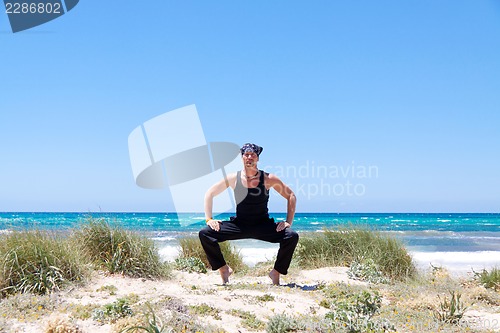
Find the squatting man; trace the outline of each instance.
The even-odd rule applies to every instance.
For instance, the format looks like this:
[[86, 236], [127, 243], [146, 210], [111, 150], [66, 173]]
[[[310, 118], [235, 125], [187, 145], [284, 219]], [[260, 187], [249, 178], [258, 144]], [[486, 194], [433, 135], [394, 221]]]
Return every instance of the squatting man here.
[[[275, 175], [267, 173], [258, 169], [257, 164], [263, 148], [255, 144], [247, 143], [242, 146], [240, 150], [242, 156], [243, 170], [229, 175], [208, 189], [204, 199], [204, 208], [207, 227], [199, 231], [199, 237], [210, 264], [213, 270], [219, 270], [223, 284], [228, 283], [232, 270], [226, 262], [220, 248], [219, 243], [229, 240], [246, 239], [255, 239], [280, 244], [274, 267], [269, 274], [273, 284], [279, 285], [281, 274], [286, 275], [299, 238], [299, 234], [291, 229], [294, 217], [296, 204], [296, 198], [292, 190]], [[212, 218], [213, 198], [224, 191], [229, 187], [233, 188], [236, 205], [236, 215], [228, 221], [216, 220]], [[269, 217], [268, 211], [269, 189], [274, 189], [287, 200], [287, 213], [286, 220], [276, 223], [273, 218]]]

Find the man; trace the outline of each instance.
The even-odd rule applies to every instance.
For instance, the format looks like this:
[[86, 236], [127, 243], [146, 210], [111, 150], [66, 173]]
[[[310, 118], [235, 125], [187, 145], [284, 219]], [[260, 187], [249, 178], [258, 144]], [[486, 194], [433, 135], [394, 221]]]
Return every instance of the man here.
[[[296, 204], [296, 198], [292, 190], [276, 176], [258, 169], [257, 164], [263, 148], [251, 143], [247, 143], [241, 147], [243, 170], [233, 174], [215, 184], [206, 192], [204, 206], [207, 226], [199, 232], [199, 237], [208, 259], [213, 270], [219, 270], [223, 284], [229, 282], [229, 277], [232, 273], [232, 269], [226, 263], [220, 249], [219, 242], [231, 240], [250, 238], [281, 244], [279, 249], [274, 267], [269, 274], [273, 284], [279, 285], [281, 274], [286, 275], [296, 246], [299, 238], [298, 234], [290, 228], [293, 222]], [[214, 220], [212, 216], [213, 198], [229, 187], [233, 189], [237, 206], [236, 211], [236, 216], [229, 221]], [[277, 223], [268, 215], [268, 207], [269, 191], [271, 187], [287, 200], [287, 216], [285, 221]]]

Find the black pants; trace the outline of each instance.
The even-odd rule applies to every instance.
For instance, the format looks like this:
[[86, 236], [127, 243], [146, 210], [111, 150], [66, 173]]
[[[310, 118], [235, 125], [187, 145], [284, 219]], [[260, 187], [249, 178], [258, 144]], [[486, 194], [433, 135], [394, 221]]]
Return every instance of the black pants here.
[[220, 224], [220, 231], [215, 231], [208, 226], [199, 231], [199, 236], [200, 240], [209, 262], [213, 270], [217, 270], [227, 264], [224, 259], [220, 248], [219, 243], [229, 240], [248, 239], [255, 239], [273, 243], [280, 243], [280, 246], [274, 268], [281, 274], [286, 275], [296, 246], [299, 239], [298, 233], [289, 228], [287, 228], [279, 232], [276, 231], [276, 225], [272, 219], [266, 222], [251, 225], [247, 225], [231, 221], [225, 221]]

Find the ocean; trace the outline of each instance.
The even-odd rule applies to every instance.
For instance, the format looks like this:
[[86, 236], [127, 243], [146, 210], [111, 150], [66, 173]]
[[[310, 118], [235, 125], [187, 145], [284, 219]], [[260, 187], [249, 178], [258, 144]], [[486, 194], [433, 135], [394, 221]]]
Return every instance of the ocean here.
[[[419, 267], [424, 269], [439, 265], [459, 274], [500, 266], [500, 214], [476, 213], [297, 213], [294, 220], [293, 228], [300, 233], [322, 231], [348, 225], [358, 225], [382, 232], [399, 239], [403, 242]], [[205, 225], [204, 214], [148, 213], [113, 213], [19, 212], [0, 212], [0, 233], [6, 233], [12, 230], [37, 229], [64, 232], [76, 227], [90, 217], [95, 218], [102, 218], [128, 229], [137, 231], [154, 240], [162, 257], [166, 260], [174, 260], [179, 252], [178, 239], [187, 236], [197, 236], [197, 232]], [[245, 263], [253, 265], [261, 261], [273, 259], [279, 245], [253, 240], [232, 241], [232, 244], [242, 253]], [[285, 214], [270, 213], [277, 221], [285, 219]], [[228, 220], [231, 214], [221, 214], [218, 218]]]

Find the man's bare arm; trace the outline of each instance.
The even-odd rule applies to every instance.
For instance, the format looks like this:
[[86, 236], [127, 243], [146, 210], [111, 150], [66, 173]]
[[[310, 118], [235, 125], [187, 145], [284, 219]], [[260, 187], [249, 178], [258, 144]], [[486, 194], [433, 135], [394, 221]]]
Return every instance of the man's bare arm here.
[[230, 186], [233, 187], [236, 179], [236, 174], [231, 174], [226, 178], [221, 180], [209, 188], [206, 193], [204, 199], [204, 207], [206, 223], [213, 229], [218, 231], [220, 227], [219, 225], [220, 221], [212, 219], [213, 209], [213, 198], [221, 193], [225, 190]]
[[272, 174], [269, 174], [268, 179], [269, 187], [274, 189], [283, 197], [287, 200], [287, 216], [285, 222], [280, 222], [277, 227], [277, 231], [280, 231], [292, 225], [295, 213], [296, 205], [296, 197], [295, 195], [289, 186], [282, 182], [280, 178]]

